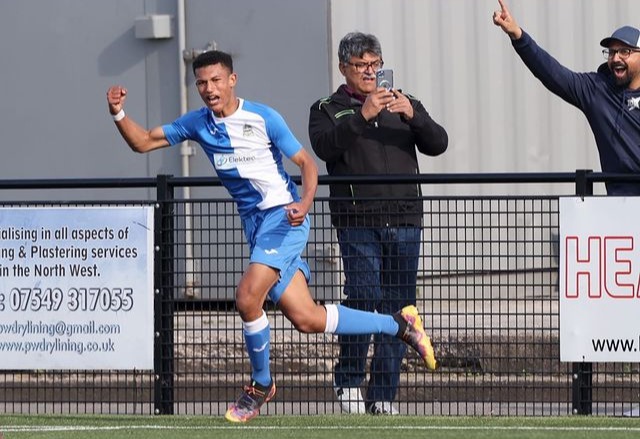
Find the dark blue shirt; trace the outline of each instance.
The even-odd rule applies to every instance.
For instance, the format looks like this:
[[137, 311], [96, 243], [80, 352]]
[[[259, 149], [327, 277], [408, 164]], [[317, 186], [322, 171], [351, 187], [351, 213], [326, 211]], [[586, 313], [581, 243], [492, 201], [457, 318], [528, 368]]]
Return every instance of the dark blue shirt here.
[[[527, 33], [523, 32], [521, 39], [511, 41], [513, 46], [528, 68], [543, 84], [549, 90], [584, 113], [593, 132], [598, 149], [602, 171], [609, 173], [640, 173], [640, 90], [631, 90], [617, 85], [606, 63], [599, 66], [598, 72], [578, 73], [570, 70], [562, 65], [537, 44]], [[608, 195], [640, 195], [640, 183], [608, 182], [606, 186]]]

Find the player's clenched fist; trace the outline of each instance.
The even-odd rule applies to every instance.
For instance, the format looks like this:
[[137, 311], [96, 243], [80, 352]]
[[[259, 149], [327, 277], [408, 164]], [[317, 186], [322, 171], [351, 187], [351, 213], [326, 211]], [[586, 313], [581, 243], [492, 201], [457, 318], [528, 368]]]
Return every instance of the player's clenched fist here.
[[121, 86], [111, 86], [107, 92], [107, 98], [110, 114], [114, 115], [118, 114], [123, 108], [127, 93], [127, 89]]

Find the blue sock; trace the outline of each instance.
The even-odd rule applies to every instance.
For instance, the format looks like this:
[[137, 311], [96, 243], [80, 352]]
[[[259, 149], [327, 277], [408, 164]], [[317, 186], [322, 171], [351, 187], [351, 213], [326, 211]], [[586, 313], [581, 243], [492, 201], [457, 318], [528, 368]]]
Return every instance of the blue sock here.
[[[252, 380], [265, 387], [271, 383], [271, 379], [269, 363], [270, 351], [270, 326], [265, 314], [257, 321], [243, 324], [244, 328], [244, 337], [247, 350], [252, 368], [252, 372], [251, 376]], [[247, 326], [257, 326], [261, 327], [255, 332], [248, 332]]]
[[391, 315], [387, 315], [357, 310], [340, 305], [336, 305], [338, 312], [338, 320], [335, 334], [342, 335], [382, 334], [394, 336], [398, 333], [399, 328], [398, 324]]

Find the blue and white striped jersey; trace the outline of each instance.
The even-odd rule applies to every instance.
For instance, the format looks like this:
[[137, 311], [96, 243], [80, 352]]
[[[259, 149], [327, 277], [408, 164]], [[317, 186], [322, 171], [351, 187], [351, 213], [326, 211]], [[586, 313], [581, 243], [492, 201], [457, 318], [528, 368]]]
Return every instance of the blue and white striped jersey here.
[[170, 124], [161, 126], [170, 145], [174, 145], [188, 139], [199, 143], [207, 155], [222, 182], [236, 202], [239, 214], [244, 218], [259, 210], [265, 210], [274, 206], [285, 205], [299, 200], [296, 186], [285, 170], [282, 161], [282, 152], [290, 159], [303, 147], [290, 130], [281, 115], [271, 108], [261, 104], [239, 99], [239, 108], [233, 115], [223, 118], [218, 118], [206, 107], [187, 113]]

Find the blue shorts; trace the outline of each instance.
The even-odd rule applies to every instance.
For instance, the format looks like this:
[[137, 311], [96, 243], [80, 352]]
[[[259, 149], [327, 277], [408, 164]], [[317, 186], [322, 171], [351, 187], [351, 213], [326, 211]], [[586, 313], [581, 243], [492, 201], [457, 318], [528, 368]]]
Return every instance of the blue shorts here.
[[242, 220], [244, 230], [250, 250], [250, 262], [263, 264], [278, 270], [281, 277], [269, 292], [268, 297], [276, 304], [298, 270], [302, 271], [308, 283], [310, 278], [310, 271], [308, 265], [300, 256], [305, 249], [308, 241], [310, 226], [308, 215], [300, 226], [291, 226], [287, 219], [287, 213], [283, 206], [278, 206], [260, 212]]

